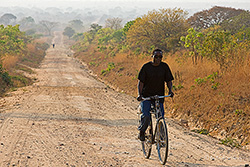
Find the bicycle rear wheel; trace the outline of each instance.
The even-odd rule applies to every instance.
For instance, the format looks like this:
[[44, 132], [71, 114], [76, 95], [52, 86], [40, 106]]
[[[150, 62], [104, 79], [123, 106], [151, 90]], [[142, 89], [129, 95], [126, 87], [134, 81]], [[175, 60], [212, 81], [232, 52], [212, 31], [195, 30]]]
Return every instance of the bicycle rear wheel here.
[[152, 146], [153, 136], [153, 132], [152, 121], [150, 121], [150, 124], [147, 129], [145, 133], [145, 141], [142, 141], [142, 150], [145, 157], [146, 158], [148, 159], [150, 157]]
[[156, 143], [158, 155], [159, 159], [161, 163], [162, 164], [164, 165], [166, 163], [167, 159], [169, 146], [168, 143], [168, 136], [167, 127], [165, 122], [162, 118], [158, 123], [157, 126], [156, 139]]

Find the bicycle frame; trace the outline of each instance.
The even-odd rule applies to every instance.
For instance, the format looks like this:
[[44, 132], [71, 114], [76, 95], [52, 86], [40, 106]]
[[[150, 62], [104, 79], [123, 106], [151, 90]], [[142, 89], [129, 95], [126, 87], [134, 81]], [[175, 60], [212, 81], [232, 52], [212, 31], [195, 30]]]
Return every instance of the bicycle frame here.
[[[154, 96], [145, 98], [141, 98], [144, 100], [155, 100], [153, 106], [151, 102], [150, 119], [150, 130], [149, 128], [147, 134], [147, 138], [146, 140], [142, 142], [142, 149], [145, 156], [145, 158], [149, 158], [151, 153], [152, 145], [156, 143], [158, 154], [159, 159], [163, 165], [166, 163], [168, 154], [168, 135], [166, 123], [164, 118], [162, 114], [161, 113], [160, 102], [159, 98], [171, 97], [171, 95], [163, 96], [159, 96], [158, 95]], [[153, 130], [154, 127], [153, 122], [153, 117], [152, 115], [153, 113], [155, 120], [156, 118], [155, 129]]]
[[[155, 95], [155, 96], [144, 98], [141, 99], [146, 100], [155, 100], [155, 103], [153, 107], [150, 112], [151, 114], [151, 118], [150, 118], [151, 120], [149, 121], [152, 121], [152, 115], [153, 113], [156, 119], [156, 124], [154, 125], [157, 125], [162, 118], [165, 123], [165, 118], [164, 120], [161, 114], [160, 107], [160, 99], [162, 98], [169, 97], [172, 95], [161, 96]], [[157, 128], [154, 129], [153, 138], [153, 143], [151, 144], [154, 144], [156, 134]], [[152, 123], [152, 128], [153, 126], [153, 121]]]

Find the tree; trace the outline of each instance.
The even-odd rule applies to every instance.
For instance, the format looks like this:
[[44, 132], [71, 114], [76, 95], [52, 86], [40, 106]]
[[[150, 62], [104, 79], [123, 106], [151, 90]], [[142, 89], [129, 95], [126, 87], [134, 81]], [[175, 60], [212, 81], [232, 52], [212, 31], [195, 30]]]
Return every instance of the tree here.
[[97, 35], [98, 30], [99, 30], [103, 27], [95, 23], [93, 24], [91, 24], [90, 29], [85, 35], [85, 36], [89, 43], [90, 43], [94, 40], [96, 33]]
[[77, 33], [75, 34], [74, 34], [73, 38], [76, 42], [77, 41], [84, 39], [84, 34], [82, 33]]
[[17, 18], [15, 15], [8, 13], [4, 14], [2, 17], [1, 15], [0, 22], [1, 23], [5, 25], [10, 25], [15, 24], [15, 22]]
[[82, 31], [83, 27], [83, 22], [80, 20], [73, 20], [68, 23], [70, 23], [70, 27], [72, 27], [75, 31], [79, 32]]
[[173, 49], [179, 45], [179, 38], [185, 33], [188, 28], [186, 22], [187, 12], [180, 9], [175, 8], [173, 9], [161, 9], [158, 11], [155, 10], [148, 12], [148, 14], [136, 19], [133, 25], [132, 24], [127, 33], [127, 40], [130, 45], [135, 48], [139, 48], [142, 52], [150, 52], [156, 47], [166, 51], [169, 49]]
[[103, 27], [95, 23], [94, 23], [90, 25], [90, 29], [89, 32], [94, 33], [95, 33], [100, 29]]
[[203, 33], [197, 31], [193, 28], [191, 28], [187, 30], [188, 34], [186, 37], [183, 36], [179, 39], [184, 42], [184, 45], [185, 47], [190, 49], [189, 55], [192, 57], [193, 64], [196, 64], [199, 57], [201, 58], [202, 60], [202, 56], [201, 55], [199, 56], [200, 51], [201, 53], [202, 45], [201, 47], [203, 40]]
[[40, 20], [40, 24], [47, 30], [49, 36], [51, 36], [51, 30], [59, 24], [56, 22], [52, 22], [44, 20], [42, 20], [41, 22]]
[[[188, 34], [186, 37], [182, 37], [180, 41], [184, 41], [184, 45], [185, 47], [190, 49], [190, 56], [195, 57], [205, 57], [210, 60], [217, 62], [220, 66], [221, 70], [224, 71], [228, 69], [232, 66], [237, 66], [241, 65], [244, 61], [246, 59], [249, 46], [249, 42], [247, 41], [239, 41], [237, 35], [233, 35], [227, 31], [221, 30], [220, 26], [216, 26], [209, 28], [200, 32], [196, 31], [193, 27], [188, 30]], [[238, 54], [240, 53], [245, 53], [243, 54]]]
[[124, 27], [123, 30], [125, 33], [129, 31], [130, 27], [135, 23], [135, 20], [133, 20], [128, 22], [127, 22]]
[[246, 29], [250, 27], [250, 13], [249, 11], [245, 11], [240, 14], [229, 19], [224, 21], [221, 25], [224, 30], [227, 30], [234, 34], [238, 32], [244, 30], [242, 29]]
[[105, 21], [105, 26], [106, 28], [110, 28], [116, 30], [117, 30], [122, 28], [121, 21], [122, 23], [122, 19], [117, 17], [118, 18], [110, 18]]
[[31, 28], [35, 26], [35, 21], [30, 15], [29, 17], [25, 17], [19, 22], [20, 26], [21, 31], [22, 30], [24, 30], [33, 29]]
[[217, 25], [221, 23], [226, 20], [227, 20], [244, 12], [245, 11], [241, 9], [237, 9], [226, 7], [222, 7], [216, 6], [208, 10], [204, 10], [200, 12], [196, 13], [188, 19], [188, 22], [193, 28], [198, 29], [205, 29], [210, 27], [214, 25]]
[[70, 39], [75, 33], [75, 31], [70, 27], [66, 27], [64, 30], [63, 35], [68, 36]]
[[19, 30], [19, 25], [14, 25], [16, 26], [9, 25], [5, 27], [2, 25], [0, 25], [0, 59], [1, 61], [1, 57], [7, 55], [5, 54], [16, 55], [22, 54], [25, 49], [26, 45], [25, 46], [25, 41], [27, 41], [26, 36], [25, 38], [24, 33]]

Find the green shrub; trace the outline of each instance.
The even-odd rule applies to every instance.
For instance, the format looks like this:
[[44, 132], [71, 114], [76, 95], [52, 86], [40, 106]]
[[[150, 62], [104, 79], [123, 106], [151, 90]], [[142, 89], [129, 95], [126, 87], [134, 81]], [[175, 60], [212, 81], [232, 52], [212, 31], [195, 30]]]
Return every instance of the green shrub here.
[[12, 76], [12, 79], [15, 80], [19, 81], [25, 85], [27, 85], [28, 81], [27, 79], [21, 76]]
[[6, 70], [5, 72], [5, 70], [0, 63], [0, 76], [2, 80], [7, 84], [5, 85], [12, 85], [12, 82], [11, 77], [8, 73]]
[[241, 146], [237, 140], [235, 139], [233, 139], [229, 137], [229, 138], [222, 139], [220, 144], [222, 144], [232, 147], [237, 147], [237, 148], [241, 147]]
[[209, 131], [206, 129], [195, 129], [191, 131], [197, 133], [207, 135], [209, 134]]

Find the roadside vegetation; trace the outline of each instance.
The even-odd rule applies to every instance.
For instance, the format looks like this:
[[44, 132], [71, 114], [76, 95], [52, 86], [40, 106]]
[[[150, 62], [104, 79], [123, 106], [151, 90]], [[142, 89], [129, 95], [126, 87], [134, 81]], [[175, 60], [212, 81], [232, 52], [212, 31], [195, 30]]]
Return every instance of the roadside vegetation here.
[[26, 86], [34, 82], [35, 78], [27, 77], [27, 74], [31, 74], [35, 72], [33, 72], [32, 68], [37, 68], [45, 55], [45, 51], [50, 46], [46, 43], [46, 39], [36, 39], [30, 36], [28, 36], [23, 32], [19, 30], [19, 25], [14, 26], [10, 25], [6, 26], [0, 25], [0, 96], [4, 96], [5, 93], [20, 87]]
[[90, 69], [94, 71], [101, 79], [119, 91], [127, 93], [136, 97], [137, 95], [137, 79], [138, 71], [144, 63], [151, 60], [151, 53], [156, 47], [164, 50], [164, 61], [169, 64], [175, 78], [173, 87], [175, 92], [174, 103], [170, 100], [166, 100], [166, 113], [168, 117], [187, 120], [189, 127], [198, 133], [209, 135], [219, 138], [223, 143], [234, 146], [237, 140], [237, 147], [249, 145], [250, 139], [250, 52], [250, 12], [239, 9], [214, 6], [216, 7], [199, 12], [188, 18], [188, 13], [181, 9], [176, 8], [172, 9], [167, 9], [153, 10], [142, 16], [128, 22], [122, 27], [120, 18], [111, 18], [107, 20], [105, 26], [101, 26], [97, 24], [92, 24], [89, 31], [85, 32], [72, 34], [73, 27], [67, 29], [64, 34], [76, 41], [72, 48], [75, 52], [75, 56], [88, 64]]

